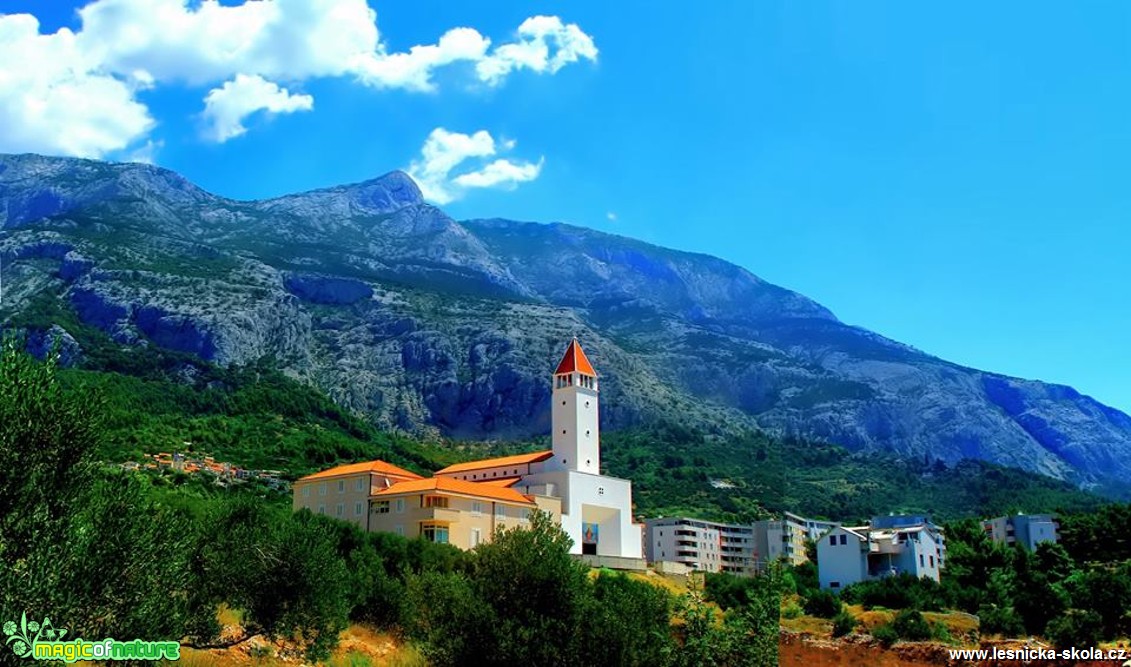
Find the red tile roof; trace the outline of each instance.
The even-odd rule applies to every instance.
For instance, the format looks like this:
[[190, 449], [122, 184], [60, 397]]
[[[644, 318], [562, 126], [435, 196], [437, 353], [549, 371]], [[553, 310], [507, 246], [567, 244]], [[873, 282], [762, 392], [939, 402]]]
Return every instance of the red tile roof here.
[[541, 451], [469, 462], [452, 465], [435, 472], [434, 475], [445, 475], [506, 466], [527, 464], [546, 460], [553, 455], [552, 450]]
[[436, 492], [445, 492], [510, 502], [518, 504], [530, 505], [534, 504], [530, 499], [513, 489], [480, 483], [443, 477], [436, 477], [400, 482], [373, 495], [377, 496], [397, 495], [405, 493]]
[[598, 375], [590, 363], [576, 338], [574, 338], [568, 346], [554, 374], [554, 375], [576, 372], [595, 377]]
[[493, 486], [504, 487], [511, 487], [521, 479], [521, 477], [515, 476], [499, 478], [494, 478], [480, 482], [479, 483]]
[[420, 475], [380, 460], [339, 466], [303, 477], [300, 481], [366, 473], [374, 473], [411, 480], [421, 479]]

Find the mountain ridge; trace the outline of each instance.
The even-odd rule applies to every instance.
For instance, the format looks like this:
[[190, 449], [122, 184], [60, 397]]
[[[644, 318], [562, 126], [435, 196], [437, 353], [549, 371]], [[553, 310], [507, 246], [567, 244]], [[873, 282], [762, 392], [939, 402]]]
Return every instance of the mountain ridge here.
[[0, 320], [15, 326], [42, 294], [124, 346], [160, 345], [222, 364], [242, 364], [273, 356], [290, 375], [323, 388], [336, 402], [384, 427], [470, 438], [512, 438], [541, 434], [548, 428], [546, 375], [564, 341], [579, 334], [604, 376], [604, 424], [615, 429], [674, 412], [717, 433], [751, 426], [871, 450], [949, 462], [975, 457], [1085, 484], [1131, 482], [1131, 417], [1063, 385], [1040, 383], [954, 364], [860, 327], [843, 323], [824, 306], [729, 262], [562, 223], [544, 224], [491, 218], [457, 221], [423, 200], [418, 187], [401, 171], [364, 181], [262, 200], [240, 201], [213, 195], [166, 169], [63, 158], [0, 155], [0, 253], [5, 253], [5, 297]]

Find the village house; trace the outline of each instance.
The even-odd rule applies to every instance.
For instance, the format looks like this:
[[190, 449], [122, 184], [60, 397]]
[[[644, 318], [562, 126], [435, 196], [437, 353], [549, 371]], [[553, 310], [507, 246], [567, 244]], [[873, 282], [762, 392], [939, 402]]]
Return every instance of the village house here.
[[341, 466], [302, 478], [294, 484], [294, 509], [305, 509], [351, 521], [366, 530], [393, 532], [412, 538], [419, 537], [468, 549], [489, 540], [498, 528], [529, 525], [529, 513], [537, 508], [549, 514], [573, 540], [572, 553], [597, 559], [606, 566], [643, 567], [641, 526], [632, 522], [632, 482], [600, 473], [599, 378], [576, 338], [568, 346], [552, 377], [551, 450], [456, 464], [443, 469], [426, 478], [381, 461]]
[[820, 588], [837, 590], [858, 582], [903, 574], [932, 579], [937, 582], [945, 562], [945, 542], [941, 528], [924, 516], [888, 516], [874, 518], [869, 525], [854, 527], [838, 526], [821, 537], [817, 543], [817, 557]]
[[1059, 541], [1059, 524], [1054, 516], [1045, 514], [1037, 514], [1031, 515], [1019, 514], [1012, 516], [1005, 516], [983, 521], [983, 527], [988, 536], [995, 542], [1012, 546], [1018, 545], [1029, 551], [1034, 551], [1039, 543], [1046, 542], [1055, 543]]
[[687, 518], [658, 518], [645, 521], [645, 554], [649, 563], [676, 563], [690, 570], [705, 572], [723, 572], [738, 575], [749, 575], [754, 573], [754, 530], [752, 526], [714, 522]]

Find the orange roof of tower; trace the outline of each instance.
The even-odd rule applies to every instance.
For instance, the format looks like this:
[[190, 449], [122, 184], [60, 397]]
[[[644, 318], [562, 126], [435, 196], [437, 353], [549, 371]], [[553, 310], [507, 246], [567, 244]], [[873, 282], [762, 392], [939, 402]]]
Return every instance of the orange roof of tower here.
[[574, 338], [568, 346], [554, 374], [556, 375], [575, 372], [596, 377], [598, 375], [590, 363], [576, 338]]

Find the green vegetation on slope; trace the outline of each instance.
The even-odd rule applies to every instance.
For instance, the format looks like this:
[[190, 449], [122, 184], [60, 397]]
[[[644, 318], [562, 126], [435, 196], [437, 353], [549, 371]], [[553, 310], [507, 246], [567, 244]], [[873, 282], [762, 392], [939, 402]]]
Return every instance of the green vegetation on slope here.
[[610, 474], [632, 479], [638, 512], [647, 516], [684, 515], [723, 520], [751, 520], [782, 511], [851, 522], [886, 513], [930, 513], [939, 521], [1020, 511], [1029, 512], [1094, 509], [1104, 503], [1103, 499], [1058, 481], [1023, 471], [969, 459], [950, 467], [939, 462], [901, 460], [890, 454], [853, 453], [837, 446], [751, 432], [738, 437], [712, 438], [679, 425], [662, 424], [637, 430], [602, 434], [602, 462]]

